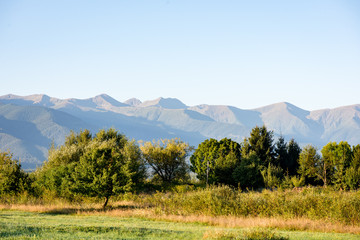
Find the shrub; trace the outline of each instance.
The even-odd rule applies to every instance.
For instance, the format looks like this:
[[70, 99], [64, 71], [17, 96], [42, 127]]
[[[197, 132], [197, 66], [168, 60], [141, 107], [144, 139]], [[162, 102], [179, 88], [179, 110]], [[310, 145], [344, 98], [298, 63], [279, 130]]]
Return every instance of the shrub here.
[[289, 239], [288, 237], [284, 237], [279, 235], [272, 231], [268, 229], [264, 230], [265, 229], [255, 229], [244, 233], [244, 240], [265, 240], [263, 239], [270, 240], [284, 240]]

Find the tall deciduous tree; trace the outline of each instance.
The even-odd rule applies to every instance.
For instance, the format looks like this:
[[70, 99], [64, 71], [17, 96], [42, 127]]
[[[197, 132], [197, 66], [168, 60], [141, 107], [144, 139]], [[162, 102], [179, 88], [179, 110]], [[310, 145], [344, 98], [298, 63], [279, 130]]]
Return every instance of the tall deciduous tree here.
[[331, 163], [327, 161], [324, 161], [321, 157], [317, 152], [317, 150], [314, 146], [310, 145], [306, 145], [302, 150], [299, 157], [299, 174], [306, 179], [313, 178], [317, 179], [323, 182], [323, 185], [326, 187], [328, 183], [329, 171], [331, 168]]
[[74, 192], [93, 197], [105, 198], [104, 208], [105, 208], [111, 196], [126, 191], [130, 191], [133, 184], [132, 177], [137, 171], [137, 169], [131, 169], [132, 162], [139, 162], [138, 155], [124, 150], [129, 147], [134, 147], [133, 143], [128, 141], [126, 137], [113, 129], [106, 130], [100, 130], [86, 148], [84, 153], [81, 157], [72, 175], [74, 181], [71, 190]]
[[218, 157], [218, 151], [219, 145], [217, 139], [207, 139], [198, 145], [198, 147], [190, 158], [191, 166], [191, 170], [197, 174], [197, 178], [202, 181], [207, 183], [212, 183], [216, 182], [216, 175], [215, 171], [216, 161]]
[[140, 148], [142, 152], [144, 158], [146, 162], [151, 168], [157, 176], [161, 178], [163, 182], [169, 183], [176, 180], [184, 180], [187, 176], [189, 169], [189, 167], [185, 160], [188, 155], [192, 149], [188, 144], [176, 138], [177, 139], [163, 139], [159, 141], [145, 142]]
[[49, 150], [49, 160], [37, 171], [38, 183], [51, 191], [56, 191], [58, 196], [67, 197], [71, 197], [75, 194], [80, 194], [86, 196], [93, 196], [101, 198], [105, 198], [104, 209], [108, 202], [109, 198], [113, 195], [130, 189], [135, 181], [141, 181], [145, 176], [144, 165], [142, 162], [139, 148], [135, 145], [134, 141], [129, 142], [127, 138], [113, 129], [107, 130], [100, 130], [94, 138], [87, 129], [77, 134], [71, 133], [66, 139], [65, 144], [57, 148], [53, 147]]
[[351, 161], [351, 154], [352, 156], [351, 146], [346, 142], [341, 141], [338, 145], [336, 142], [331, 142], [326, 145], [322, 148], [322, 155], [324, 162], [331, 163], [331, 180], [334, 185], [338, 188], [342, 188], [342, 189], [346, 188], [346, 181], [345, 176], [346, 170], [349, 166]]
[[85, 129], [78, 133], [72, 132], [67, 136], [63, 145], [56, 147], [52, 145], [48, 153], [48, 158], [38, 170], [35, 173], [37, 179], [36, 183], [40, 189], [47, 191], [51, 191], [55, 192], [57, 196], [70, 198], [74, 195], [70, 190], [73, 183], [71, 174], [73, 173], [75, 167], [86, 150], [92, 139], [92, 136], [89, 130]]
[[241, 156], [241, 148], [240, 144], [230, 139], [225, 138], [219, 141], [214, 139], [210, 139], [206, 140], [200, 144], [193, 154], [190, 159], [191, 163], [191, 170], [197, 173], [197, 178], [207, 183], [221, 183], [233, 185], [236, 183], [233, 178], [232, 174], [235, 168], [239, 165]]
[[235, 168], [240, 164], [241, 154], [241, 148], [240, 144], [227, 138], [226, 138], [219, 140], [219, 156], [217, 160], [216, 159], [216, 164], [215, 173], [217, 177], [217, 182], [220, 183], [231, 185], [236, 185], [236, 181], [234, 180], [232, 175]]

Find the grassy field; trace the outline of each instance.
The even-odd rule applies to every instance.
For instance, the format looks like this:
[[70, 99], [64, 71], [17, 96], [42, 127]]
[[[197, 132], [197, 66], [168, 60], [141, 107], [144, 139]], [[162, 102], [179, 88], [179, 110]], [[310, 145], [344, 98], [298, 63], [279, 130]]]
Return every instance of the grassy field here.
[[105, 211], [102, 207], [103, 203], [102, 199], [82, 198], [72, 201], [61, 198], [55, 198], [48, 194], [41, 198], [23, 195], [19, 196], [4, 196], [0, 202], [0, 239], [7, 239], [262, 239], [275, 240], [298, 239], [360, 239], [360, 191], [337, 191], [329, 189], [307, 188], [281, 191], [243, 192], [224, 186], [216, 186], [204, 189], [194, 189], [181, 186], [172, 191], [166, 192], [157, 192], [153, 194], [126, 194], [117, 196], [111, 199]]
[[278, 236], [272, 239], [360, 239], [360, 235], [341, 233], [321, 233], [317, 232], [273, 230], [254, 228], [236, 228], [213, 226], [201, 223], [187, 223], [159, 220], [151, 220], [147, 218], [139, 217], [114, 216], [111, 216], [111, 212], [75, 212], [61, 213], [61, 211], [48, 211], [34, 212], [2, 209], [0, 212], [0, 238], [3, 239], [257, 239], [249, 237], [254, 234], [258, 236], [265, 232], [268, 236], [272, 234]]

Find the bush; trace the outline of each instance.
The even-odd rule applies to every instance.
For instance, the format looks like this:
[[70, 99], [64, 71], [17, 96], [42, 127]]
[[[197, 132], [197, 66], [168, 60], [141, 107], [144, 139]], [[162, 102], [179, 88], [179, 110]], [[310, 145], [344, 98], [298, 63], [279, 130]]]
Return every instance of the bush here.
[[265, 240], [263, 239], [270, 240], [284, 240], [289, 239], [288, 237], [284, 237], [279, 235], [272, 231], [268, 229], [267, 230], [259, 229], [255, 229], [244, 233], [244, 240]]

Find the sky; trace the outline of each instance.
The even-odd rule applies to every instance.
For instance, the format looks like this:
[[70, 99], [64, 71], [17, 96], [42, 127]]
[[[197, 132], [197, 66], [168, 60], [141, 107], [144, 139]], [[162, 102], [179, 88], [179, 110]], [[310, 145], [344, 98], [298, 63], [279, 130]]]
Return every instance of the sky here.
[[115, 0], [63, 0], [59, 1], [37, 0], [1, 0], [0, 8], [0, 95], [11, 94], [21, 95], [44, 94], [59, 98], [88, 98], [105, 93], [120, 101], [135, 97], [143, 101], [163, 97], [177, 98], [189, 106], [201, 104], [232, 105], [244, 109], [249, 109], [284, 101], [308, 110], [336, 107], [360, 103], [360, 0], [248, 0]]

